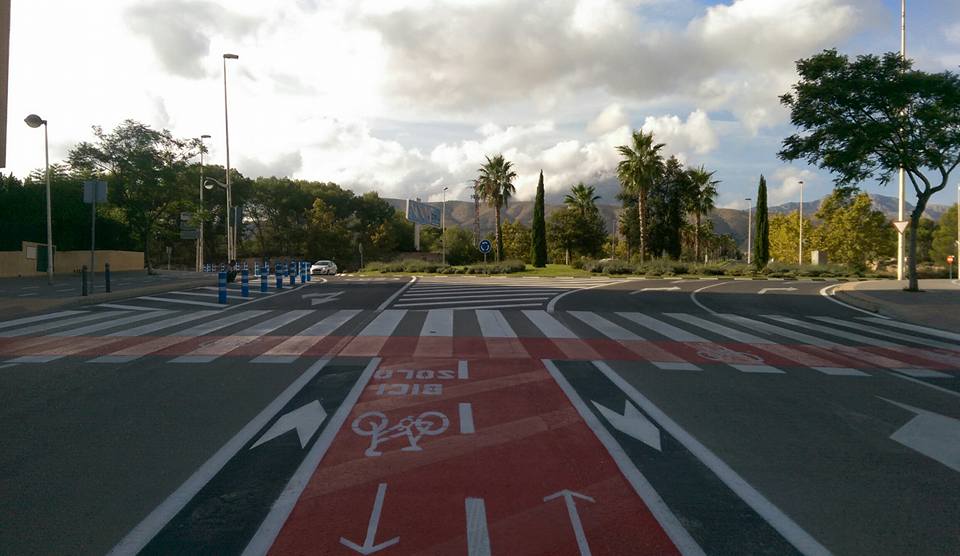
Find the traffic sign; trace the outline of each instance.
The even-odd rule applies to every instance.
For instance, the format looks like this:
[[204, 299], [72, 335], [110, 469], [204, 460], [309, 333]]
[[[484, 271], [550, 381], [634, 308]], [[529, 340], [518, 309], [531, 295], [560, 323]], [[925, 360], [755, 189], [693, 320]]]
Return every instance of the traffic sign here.
[[491, 241], [484, 239], [479, 242], [478, 247], [481, 253], [486, 254], [490, 252], [492, 248]]
[[85, 204], [100, 203], [107, 203], [107, 184], [105, 181], [93, 180], [83, 182], [83, 200]]
[[904, 220], [900, 221], [894, 221], [893, 224], [894, 226], [900, 234], [903, 234], [909, 225], [909, 220]]
[[947, 260], [948, 264], [952, 265], [954, 263], [955, 259], [956, 258], [952, 255], [948, 255], [947, 258]]

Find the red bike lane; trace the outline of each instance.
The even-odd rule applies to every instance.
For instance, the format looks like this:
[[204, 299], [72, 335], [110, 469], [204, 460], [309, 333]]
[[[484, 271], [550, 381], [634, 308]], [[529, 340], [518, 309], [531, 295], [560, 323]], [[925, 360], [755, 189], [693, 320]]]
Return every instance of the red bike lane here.
[[475, 358], [421, 357], [425, 350], [398, 350], [392, 357], [387, 353], [306, 486], [272, 546], [270, 554], [458, 554], [483, 555], [672, 554], [679, 553], [656, 518], [538, 359], [476, 357], [483, 351], [458, 345], [454, 353], [468, 353]]

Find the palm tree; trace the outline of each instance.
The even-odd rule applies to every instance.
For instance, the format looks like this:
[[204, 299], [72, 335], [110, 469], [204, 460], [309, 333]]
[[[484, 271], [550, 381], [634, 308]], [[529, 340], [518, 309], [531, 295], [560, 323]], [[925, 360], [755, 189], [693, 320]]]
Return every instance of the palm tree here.
[[594, 202], [602, 197], [595, 194], [595, 186], [586, 186], [581, 182], [571, 188], [571, 193], [566, 195], [563, 202], [570, 208], [577, 211], [582, 218], [588, 216], [586, 214], [598, 210]]
[[715, 199], [718, 194], [717, 190], [718, 180], [713, 180], [714, 172], [707, 172], [702, 164], [699, 168], [695, 168], [688, 171], [692, 188], [688, 208], [694, 215], [695, 221], [695, 230], [694, 234], [695, 244], [694, 249], [696, 262], [700, 261], [701, 218], [715, 208]]
[[638, 200], [638, 216], [640, 232], [640, 255], [642, 263], [645, 251], [645, 202], [648, 191], [662, 171], [663, 159], [659, 152], [665, 145], [661, 143], [653, 144], [653, 133], [645, 133], [641, 130], [632, 132], [632, 145], [623, 145], [616, 148], [623, 158], [619, 163], [617, 169], [617, 174], [625, 193], [636, 196]]
[[476, 181], [476, 189], [481, 199], [487, 202], [489, 206], [495, 208], [496, 222], [497, 261], [502, 261], [503, 247], [501, 219], [501, 208], [507, 205], [509, 199], [515, 192], [515, 187], [512, 182], [517, 176], [512, 170], [512, 163], [505, 160], [501, 153], [492, 158], [486, 157], [487, 162], [478, 169], [479, 175]]

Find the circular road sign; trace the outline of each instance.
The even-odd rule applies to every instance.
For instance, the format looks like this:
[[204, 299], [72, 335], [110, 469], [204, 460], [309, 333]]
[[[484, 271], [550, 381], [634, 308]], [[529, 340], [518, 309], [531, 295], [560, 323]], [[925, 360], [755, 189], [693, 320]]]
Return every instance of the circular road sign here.
[[484, 239], [479, 242], [478, 247], [481, 252], [485, 254], [490, 253], [492, 246], [490, 240]]

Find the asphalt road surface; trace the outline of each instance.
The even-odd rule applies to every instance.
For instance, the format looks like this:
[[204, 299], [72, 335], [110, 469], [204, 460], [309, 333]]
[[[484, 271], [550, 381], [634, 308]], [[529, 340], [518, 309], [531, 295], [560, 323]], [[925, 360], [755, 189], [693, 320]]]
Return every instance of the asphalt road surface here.
[[829, 297], [826, 282], [437, 277], [421, 279], [331, 277], [282, 287], [231, 285], [226, 305], [219, 304], [216, 290], [197, 288], [0, 322], [0, 554], [381, 554], [388, 555], [960, 554], [960, 332], [889, 320], [845, 306]]

